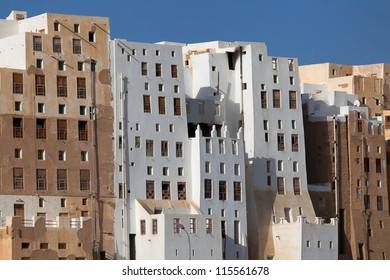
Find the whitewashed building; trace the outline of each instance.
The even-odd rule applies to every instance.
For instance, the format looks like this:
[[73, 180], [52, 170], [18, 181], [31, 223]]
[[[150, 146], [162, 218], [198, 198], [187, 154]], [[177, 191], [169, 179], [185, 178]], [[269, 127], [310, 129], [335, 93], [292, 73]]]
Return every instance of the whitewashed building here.
[[[296, 59], [274, 57], [268, 56], [266, 46], [261, 43], [208, 42], [188, 45], [183, 48], [187, 94], [194, 99], [187, 103], [190, 110], [198, 104], [199, 114], [211, 101], [215, 102], [215, 119], [217, 133], [225, 124], [232, 135], [238, 132], [241, 127], [245, 150], [246, 178], [246, 191], [248, 218], [248, 237], [249, 259], [281, 259], [290, 257], [301, 258], [303, 246], [285, 246], [286, 250], [300, 250], [291, 254], [281, 254], [276, 245], [276, 235], [272, 233], [277, 230], [280, 218], [284, 220], [283, 240], [293, 242], [288, 236], [299, 236], [298, 240], [303, 240], [302, 235], [310, 234], [312, 227], [306, 227], [301, 231], [294, 225], [300, 216], [304, 216], [308, 222], [315, 223], [316, 218], [307, 188], [303, 126], [298, 72]], [[189, 117], [189, 121], [198, 122], [205, 131], [208, 125], [200, 122], [209, 122], [209, 118]], [[330, 231], [337, 232], [337, 227], [335, 223], [329, 231], [315, 231], [333, 240], [337, 235], [328, 236]], [[329, 254], [317, 254], [315, 258], [330, 258]], [[217, 111], [223, 115], [218, 116]]]

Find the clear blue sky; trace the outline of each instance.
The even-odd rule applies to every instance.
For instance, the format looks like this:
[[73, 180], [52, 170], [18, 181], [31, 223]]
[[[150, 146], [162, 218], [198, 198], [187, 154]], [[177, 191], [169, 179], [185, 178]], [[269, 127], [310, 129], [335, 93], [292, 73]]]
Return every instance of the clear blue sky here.
[[390, 0], [220, 0], [198, 0], [194, 1], [184, 0], [113, 0], [109, 1], [99, 0], [1, 0], [0, 17], [4, 19], [13, 10], [26, 10], [30, 17], [44, 12], [83, 15], [106, 16], [110, 18], [112, 38], [122, 38], [130, 41], [147, 42], [170, 41], [189, 43], [219, 40], [230, 41], [243, 41], [266, 42], [269, 55], [298, 57], [300, 65], [325, 62], [349, 64], [390, 63]]

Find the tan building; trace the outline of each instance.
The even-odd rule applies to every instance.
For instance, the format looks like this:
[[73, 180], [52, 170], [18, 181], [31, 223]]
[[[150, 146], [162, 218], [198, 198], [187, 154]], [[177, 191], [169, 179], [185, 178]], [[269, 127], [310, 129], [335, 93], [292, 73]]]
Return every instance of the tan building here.
[[343, 91], [347, 92], [350, 94], [357, 94], [361, 105], [369, 107], [371, 116], [381, 116], [383, 110], [390, 109], [390, 64], [379, 64], [352, 66], [328, 63], [319, 64], [300, 66], [299, 71], [300, 79], [301, 83], [310, 84], [326, 84], [328, 90]]
[[[339, 259], [386, 259], [390, 253], [390, 231], [386, 225], [390, 224], [388, 184], [386, 160], [386, 146], [381, 118], [369, 118], [369, 108], [356, 106], [360, 103], [353, 100], [346, 98], [349, 94], [336, 92], [333, 97], [327, 98], [336, 102], [331, 104], [324, 98], [317, 94], [311, 94], [304, 110], [307, 159], [307, 169], [309, 188], [310, 193], [317, 216], [327, 219], [335, 216], [339, 216]], [[332, 94], [328, 92], [322, 92], [323, 96]], [[344, 104], [336, 103], [344, 99]], [[322, 117], [317, 113], [321, 111]], [[353, 102], [355, 106], [350, 106]]]
[[[44, 217], [46, 221], [55, 220], [59, 217], [70, 219], [91, 218], [91, 228], [89, 240], [83, 240], [84, 246], [93, 248], [93, 256], [85, 250], [82, 256], [78, 255], [79, 249], [69, 246], [63, 254], [57, 252], [59, 257], [74, 255], [81, 258], [113, 258], [115, 250], [113, 238], [114, 208], [113, 175], [114, 170], [113, 157], [113, 112], [108, 59], [109, 18], [76, 16], [52, 14], [42, 14], [28, 19], [26, 12], [12, 12], [6, 20], [0, 20], [0, 110], [1, 132], [0, 138], [1, 152], [0, 218], [2, 226], [16, 228], [24, 226], [39, 217]], [[20, 216], [22, 221], [13, 224], [17, 220], [5, 220], [10, 216]], [[13, 251], [12, 258], [30, 257]], [[77, 239], [75, 231], [70, 231], [69, 239]], [[24, 230], [28, 235], [32, 230]], [[57, 251], [58, 247], [54, 246], [52, 250]]]

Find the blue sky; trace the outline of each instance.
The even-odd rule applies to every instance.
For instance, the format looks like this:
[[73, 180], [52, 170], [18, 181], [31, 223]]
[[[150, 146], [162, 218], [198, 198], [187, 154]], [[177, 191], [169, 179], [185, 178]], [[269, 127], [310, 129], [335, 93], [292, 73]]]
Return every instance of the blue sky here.
[[390, 63], [390, 0], [216, 0], [145, 0], [141, 1], [125, 0], [0, 0], [0, 18], [4, 18], [13, 10], [26, 10], [31, 17], [45, 12], [83, 15], [106, 16], [110, 18], [112, 38], [122, 38], [130, 41], [147, 42], [170, 41], [189, 43], [219, 40], [230, 41], [243, 41], [266, 42], [269, 55], [298, 57], [300, 65], [325, 62], [349, 64]]

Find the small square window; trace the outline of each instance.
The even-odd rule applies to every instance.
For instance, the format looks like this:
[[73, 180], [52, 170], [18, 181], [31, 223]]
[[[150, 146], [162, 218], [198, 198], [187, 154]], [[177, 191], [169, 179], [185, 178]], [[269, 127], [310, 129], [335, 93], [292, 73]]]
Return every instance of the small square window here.
[[161, 93], [164, 89], [164, 88], [163, 84], [160, 84], [159, 83], [158, 88]]
[[174, 125], [173, 124], [169, 124], [169, 132], [174, 132]]
[[160, 130], [160, 124], [156, 124], [155, 126], [156, 132], [159, 132]]
[[60, 61], [62, 60], [58, 61], [58, 70], [63, 71], [65, 71], [65, 64], [66, 66], [65, 61]]
[[158, 50], [156, 50], [156, 56], [160, 56], [160, 51]]
[[179, 93], [179, 85], [174, 85], [174, 93]]
[[83, 116], [87, 115], [87, 113], [86, 106], [81, 105], [79, 108], [80, 114], [81, 115], [85, 115]]
[[163, 176], [168, 176], [169, 174], [169, 168], [167, 167], [163, 167]]
[[292, 129], [296, 129], [296, 120], [292, 120]]
[[62, 150], [58, 151], [58, 160], [61, 161], [65, 161], [66, 159], [66, 152]]
[[79, 24], [74, 24], [74, 31], [75, 33], [79, 33]]
[[264, 55], [260, 54], [258, 56], [259, 61], [263, 61], [263, 56]]
[[147, 175], [153, 175], [153, 167], [151, 166], [147, 166]]
[[184, 171], [183, 167], [178, 167], [178, 176], [184, 176]]
[[42, 69], [43, 67], [43, 60], [41, 59], [37, 59], [36, 62], [36, 66], [38, 69]]
[[82, 62], [78, 62], [78, 71], [84, 71], [84, 63]]
[[15, 111], [22, 111], [22, 102], [18, 101], [16, 101], [15, 104]]
[[176, 53], [175, 55], [175, 51], [171, 51], [171, 56], [174, 57], [175, 57]]
[[59, 22], [55, 21], [54, 24], [54, 31], [59, 31]]
[[81, 161], [85, 162], [88, 161], [88, 152], [86, 151], [81, 151]]
[[82, 198], [82, 204], [83, 206], [87, 205], [88, 199], [86, 198]]
[[38, 113], [44, 113], [45, 111], [45, 104], [43, 103], [38, 103]]
[[149, 90], [149, 83], [146, 82], [144, 85], [144, 89], [147, 90]]
[[16, 148], [15, 151], [15, 158], [19, 158], [18, 159], [22, 158], [22, 150], [20, 148]]
[[60, 201], [60, 206], [62, 207], [66, 207], [66, 199], [65, 198], [61, 198]]
[[58, 110], [59, 112], [59, 114], [66, 114], [66, 105], [64, 104], [59, 104]]
[[38, 150], [37, 152], [37, 156], [38, 160], [45, 160], [45, 150]]
[[144, 56], [147, 54], [147, 50], [145, 49], [143, 49], [142, 52]]

